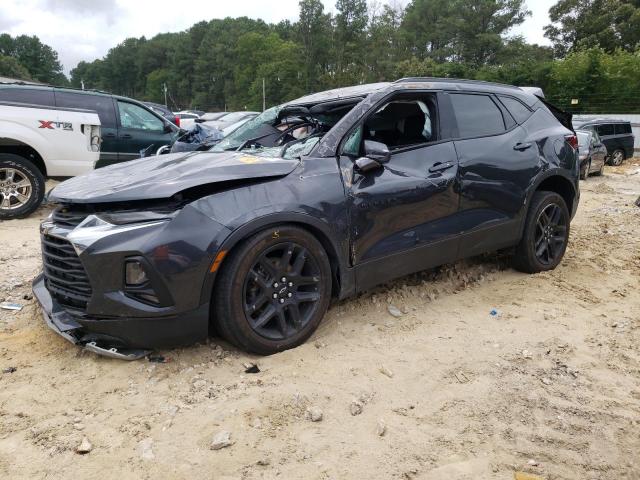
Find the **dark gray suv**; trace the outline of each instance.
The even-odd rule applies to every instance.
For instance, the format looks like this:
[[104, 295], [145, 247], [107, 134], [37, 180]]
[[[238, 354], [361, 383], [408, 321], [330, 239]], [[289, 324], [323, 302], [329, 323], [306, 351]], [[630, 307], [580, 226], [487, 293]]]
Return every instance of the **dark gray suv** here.
[[628, 121], [611, 119], [583, 119], [576, 117], [573, 122], [575, 129], [595, 131], [599, 136], [607, 149], [608, 155], [608, 160], [611, 165], [618, 166], [622, 164], [625, 159], [633, 157], [634, 153], [634, 145], [635, 139], [632, 130], [631, 123]]
[[170, 154], [111, 166], [57, 185], [49, 198], [60, 205], [41, 226], [44, 270], [32, 286], [48, 324], [65, 338], [101, 354], [135, 359], [148, 349], [202, 341], [213, 331], [243, 349], [265, 355], [297, 346], [309, 338], [320, 323], [330, 303], [407, 274], [498, 249], [513, 248], [514, 267], [530, 274], [556, 268], [566, 251], [571, 221], [579, 202], [577, 139], [571, 128], [571, 116], [517, 87], [472, 81], [412, 78], [395, 82], [344, 88], [307, 96], [265, 111], [236, 130], [209, 151]]

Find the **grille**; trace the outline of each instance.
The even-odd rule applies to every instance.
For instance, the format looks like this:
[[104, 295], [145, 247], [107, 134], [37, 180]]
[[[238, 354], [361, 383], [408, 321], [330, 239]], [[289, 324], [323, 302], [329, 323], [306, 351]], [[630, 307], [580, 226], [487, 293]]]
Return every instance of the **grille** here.
[[87, 213], [75, 211], [75, 212], [64, 207], [59, 207], [54, 210], [52, 219], [54, 223], [60, 226], [72, 227], [76, 227], [78, 225], [87, 217]]
[[71, 309], [80, 310], [85, 310], [92, 292], [91, 286], [85, 270], [72, 245], [67, 240], [45, 234], [42, 237], [43, 267], [46, 285], [52, 297], [62, 305]]

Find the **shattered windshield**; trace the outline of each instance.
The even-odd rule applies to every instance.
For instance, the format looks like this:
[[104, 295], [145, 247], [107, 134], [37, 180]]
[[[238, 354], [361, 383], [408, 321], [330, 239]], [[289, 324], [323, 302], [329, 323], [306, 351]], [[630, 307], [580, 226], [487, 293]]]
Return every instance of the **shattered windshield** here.
[[264, 125], [270, 125], [274, 123], [278, 116], [279, 107], [274, 107], [265, 111], [261, 114], [245, 123], [230, 134], [214, 147], [210, 151], [225, 151], [238, 149], [243, 143], [252, 139], [258, 136], [257, 133], [260, 127]]
[[361, 101], [361, 96], [352, 98], [336, 100], [307, 105], [284, 105], [271, 108], [236, 129], [210, 150], [213, 151], [249, 151], [255, 155], [273, 158], [277, 157], [291, 159], [307, 155], [311, 152], [325, 134], [357, 104]]

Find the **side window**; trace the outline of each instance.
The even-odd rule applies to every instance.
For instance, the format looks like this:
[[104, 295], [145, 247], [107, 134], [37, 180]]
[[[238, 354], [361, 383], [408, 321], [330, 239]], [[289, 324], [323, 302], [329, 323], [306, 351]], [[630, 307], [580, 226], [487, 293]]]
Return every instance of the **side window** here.
[[104, 95], [95, 95], [88, 93], [77, 93], [57, 90], [55, 93], [56, 105], [63, 108], [74, 108], [94, 111], [98, 113], [102, 128], [115, 128], [116, 126], [114, 107], [112, 97]]
[[450, 95], [458, 127], [460, 138], [466, 138], [493, 135], [499, 134], [505, 131], [505, 125], [503, 116], [499, 108], [489, 96], [477, 94], [456, 94]]
[[[424, 94], [417, 96], [401, 95], [384, 104], [368, 117], [360, 129], [359, 135], [360, 139], [359, 144], [364, 140], [371, 140], [383, 143], [388, 146], [391, 151], [432, 142], [437, 140], [436, 117], [436, 107], [433, 95]], [[353, 142], [354, 148], [357, 140], [351, 137], [347, 143]]]
[[602, 124], [597, 126], [597, 131], [600, 136], [613, 135], [615, 134], [614, 124]]
[[519, 124], [521, 124], [528, 119], [532, 112], [528, 107], [518, 100], [510, 97], [500, 96], [499, 95], [499, 99]]
[[615, 134], [618, 135], [622, 135], [631, 133], [631, 127], [630, 123], [622, 123], [618, 124], [615, 124]]
[[351, 134], [345, 143], [343, 147], [343, 154], [353, 157], [356, 157], [360, 155], [362, 142], [363, 126], [361, 125]]
[[0, 89], [0, 101], [47, 106], [55, 106], [53, 90], [49, 89], [42, 89], [20, 88], [11, 87]]
[[161, 131], [165, 128], [163, 122], [150, 112], [139, 106], [128, 102], [118, 101], [118, 108], [121, 126], [124, 128], [138, 129], [152, 131]]

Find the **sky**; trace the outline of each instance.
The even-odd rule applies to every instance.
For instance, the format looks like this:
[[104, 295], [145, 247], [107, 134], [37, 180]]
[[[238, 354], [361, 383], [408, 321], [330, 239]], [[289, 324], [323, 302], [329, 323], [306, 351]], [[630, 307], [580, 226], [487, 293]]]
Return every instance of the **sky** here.
[[[0, 0], [0, 32], [14, 36], [22, 34], [35, 35], [56, 50], [67, 74], [82, 60], [89, 61], [103, 57], [109, 49], [129, 37], [152, 37], [157, 33], [182, 31], [199, 21], [217, 18], [245, 16], [262, 19], [270, 24], [285, 19], [296, 21], [298, 13], [298, 0], [186, 0], [180, 3], [173, 0]], [[532, 14], [523, 24], [513, 29], [512, 34], [523, 35], [530, 43], [549, 44], [543, 35], [543, 28], [548, 22], [548, 9], [558, 0], [528, 0], [527, 5]], [[328, 12], [334, 10], [335, 0], [322, 0]], [[389, 2], [407, 3], [407, 0], [377, 0]]]

